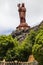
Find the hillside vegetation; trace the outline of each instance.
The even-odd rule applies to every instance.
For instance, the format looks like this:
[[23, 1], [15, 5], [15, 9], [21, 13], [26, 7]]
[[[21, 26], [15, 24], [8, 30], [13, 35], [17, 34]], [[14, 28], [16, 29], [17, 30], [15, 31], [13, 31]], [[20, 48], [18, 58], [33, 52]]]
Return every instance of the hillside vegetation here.
[[15, 61], [13, 60], [22, 61], [27, 61], [29, 56], [32, 54], [33, 54], [35, 58], [39, 63], [39, 65], [41, 65], [41, 62], [43, 65], [43, 20], [42, 23], [28, 30], [23, 31], [25, 30], [21, 30], [17, 31], [17, 30], [12, 32], [11, 34], [6, 36], [7, 35], [1, 35], [0, 38], [0, 60], [6, 59], [4, 60], [8, 61]]

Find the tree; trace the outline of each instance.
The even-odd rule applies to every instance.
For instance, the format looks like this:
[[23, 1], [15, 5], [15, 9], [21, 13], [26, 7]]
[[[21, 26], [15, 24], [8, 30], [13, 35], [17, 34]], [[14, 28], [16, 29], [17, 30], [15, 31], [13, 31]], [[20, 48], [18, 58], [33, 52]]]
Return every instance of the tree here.
[[36, 34], [34, 30], [31, 30], [29, 34], [28, 34], [24, 40], [24, 42], [23, 40], [21, 44], [16, 50], [16, 52], [17, 60], [22, 61], [27, 61], [29, 57], [32, 53], [32, 47], [35, 41], [35, 38]]
[[3, 58], [7, 59], [6, 58], [8, 59], [7, 55], [9, 50], [9, 52], [12, 50], [14, 50], [12, 49], [18, 46], [18, 43], [16, 39], [13, 39], [11, 35], [5, 36], [7, 35], [3, 35], [1, 36], [0, 37], [0, 59], [5, 59]]
[[43, 30], [40, 30], [40, 31], [36, 37], [35, 44], [32, 49], [33, 54], [35, 58], [39, 63], [39, 65], [43, 65]]
[[12, 40], [14, 41], [14, 47], [10, 49], [7, 50], [6, 57], [5, 56], [6, 61], [12, 61], [17, 60], [16, 57], [16, 48], [18, 48], [19, 44], [19, 43], [16, 38]]
[[37, 34], [34, 30], [30, 30], [29, 37], [28, 38], [31, 44], [34, 45], [35, 41], [35, 38]]
[[40, 30], [37, 36], [36, 35], [35, 43], [38, 44], [42, 44], [43, 46], [43, 30]]
[[27, 61], [29, 56], [32, 52], [32, 44], [30, 43], [29, 42], [27, 38], [29, 37], [27, 37], [16, 49], [16, 55], [15, 53], [16, 57], [16, 60], [21, 61]]
[[39, 44], [35, 44], [33, 47], [32, 51], [34, 56], [37, 61], [38, 61], [39, 65], [43, 65], [43, 47], [40, 43], [40, 46]]

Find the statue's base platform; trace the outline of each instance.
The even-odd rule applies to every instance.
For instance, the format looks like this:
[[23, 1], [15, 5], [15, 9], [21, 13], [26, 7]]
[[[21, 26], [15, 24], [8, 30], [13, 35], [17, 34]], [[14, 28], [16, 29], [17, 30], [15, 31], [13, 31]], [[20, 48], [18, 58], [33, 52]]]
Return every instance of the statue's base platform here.
[[27, 23], [22, 23], [17, 27], [16, 28], [16, 29], [21, 30], [23, 30], [30, 29], [30, 25], [29, 27]]

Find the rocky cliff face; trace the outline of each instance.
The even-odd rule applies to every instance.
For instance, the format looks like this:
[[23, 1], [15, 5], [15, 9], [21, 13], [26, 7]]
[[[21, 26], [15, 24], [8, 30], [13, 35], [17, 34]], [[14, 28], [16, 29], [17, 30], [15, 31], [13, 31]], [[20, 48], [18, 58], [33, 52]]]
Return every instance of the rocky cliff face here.
[[29, 34], [30, 30], [38, 31], [41, 27], [43, 30], [43, 21], [38, 25], [29, 29], [23, 30], [16, 30], [11, 33], [11, 34], [13, 38], [17, 38], [17, 40], [22, 41], [24, 40], [27, 34]]
[[16, 30], [11, 33], [11, 34], [13, 38], [17, 38], [17, 40], [22, 41], [23, 41], [28, 33], [29, 33], [30, 29], [28, 30], [29, 29], [25, 30]]

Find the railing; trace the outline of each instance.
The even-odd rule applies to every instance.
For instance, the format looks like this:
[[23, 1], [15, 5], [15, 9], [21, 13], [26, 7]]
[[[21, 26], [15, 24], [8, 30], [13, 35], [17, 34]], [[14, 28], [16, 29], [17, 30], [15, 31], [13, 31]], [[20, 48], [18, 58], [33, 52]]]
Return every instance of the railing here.
[[0, 65], [38, 65], [38, 63], [36, 62], [8, 62], [4, 61], [6, 62], [0, 61]]

